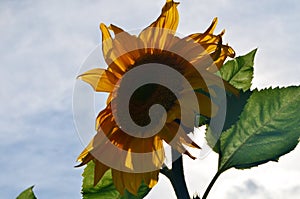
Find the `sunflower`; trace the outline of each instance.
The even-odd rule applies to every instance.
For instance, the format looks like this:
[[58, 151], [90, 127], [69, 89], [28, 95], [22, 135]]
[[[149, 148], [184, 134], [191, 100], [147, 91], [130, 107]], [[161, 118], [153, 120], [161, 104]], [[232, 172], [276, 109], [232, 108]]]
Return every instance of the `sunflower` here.
[[[194, 128], [194, 117], [196, 113], [211, 119], [217, 112], [218, 108], [212, 99], [217, 94], [209, 91], [212, 86], [225, 87], [226, 91], [236, 93], [237, 91], [226, 82], [221, 79], [216, 74], [227, 57], [234, 57], [234, 51], [230, 46], [222, 44], [222, 37], [224, 31], [217, 35], [213, 34], [217, 21], [216, 17], [205, 33], [197, 33], [181, 38], [175, 35], [179, 19], [177, 3], [172, 0], [167, 0], [158, 19], [145, 29], [137, 36], [129, 34], [117, 26], [100, 24], [102, 35], [102, 49], [104, 58], [108, 66], [107, 69], [96, 68], [86, 72], [78, 78], [90, 84], [95, 91], [109, 93], [105, 109], [100, 112], [96, 120], [96, 127], [97, 133], [93, 139], [79, 156], [80, 166], [84, 165], [91, 161], [95, 161], [94, 184], [98, 182], [106, 171], [111, 169], [113, 181], [118, 191], [123, 194], [125, 189], [136, 195], [138, 189], [142, 182], [151, 188], [157, 183], [159, 171], [163, 164], [165, 156], [163, 145], [163, 140], [179, 152], [194, 158], [186, 149], [184, 145], [200, 149], [201, 148], [186, 135]], [[128, 121], [118, 113], [127, 108], [120, 105], [123, 99], [121, 90], [126, 91], [126, 85], [136, 85], [135, 77], [125, 84], [126, 75], [138, 68], [148, 70], [163, 66], [167, 66], [178, 73], [188, 81], [188, 87], [180, 78], [172, 79], [173, 86], [177, 89], [177, 93], [162, 85], [151, 83], [139, 86], [130, 97], [128, 106], [130, 117], [135, 124], [141, 127], [154, 123], [152, 130], [157, 133], [151, 134], [141, 131], [139, 135], [126, 131], [124, 127]], [[155, 122], [147, 113], [154, 104], [159, 104], [167, 111], [163, 120], [160, 116]], [[156, 72], [157, 79], [170, 79], [169, 74]], [[190, 97], [190, 89], [195, 98]], [[110, 34], [114, 32], [114, 37]]]

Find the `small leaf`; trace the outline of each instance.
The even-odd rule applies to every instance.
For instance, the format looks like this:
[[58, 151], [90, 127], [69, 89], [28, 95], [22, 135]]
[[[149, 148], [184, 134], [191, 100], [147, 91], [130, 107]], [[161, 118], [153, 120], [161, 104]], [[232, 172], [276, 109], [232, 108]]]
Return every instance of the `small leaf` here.
[[277, 161], [279, 157], [289, 152], [295, 148], [298, 143], [300, 135], [300, 87], [290, 87], [279, 89], [279, 88], [260, 91], [255, 90], [249, 99], [242, 113], [238, 122], [221, 135], [220, 142], [219, 173], [233, 167], [240, 169], [248, 168], [271, 161]]
[[111, 174], [111, 170], [108, 170], [103, 176], [96, 186], [94, 186], [94, 169], [95, 165], [93, 161], [90, 161], [87, 165], [82, 175], [83, 176], [82, 193], [83, 199], [115, 199], [119, 198], [120, 194], [119, 193], [116, 189], [113, 183]]
[[256, 49], [243, 56], [240, 56], [234, 59], [227, 62], [221, 67], [220, 71], [221, 77], [235, 87], [244, 91], [246, 91], [250, 89], [252, 80], [253, 78], [253, 71], [254, 59], [257, 49]]
[[141, 199], [147, 195], [151, 189], [146, 185], [143, 182], [142, 184], [139, 188], [136, 196], [132, 194], [126, 190], [125, 191], [123, 196], [117, 191], [115, 187], [112, 179], [111, 170], [108, 170], [103, 176], [96, 186], [94, 186], [94, 169], [95, 165], [93, 161], [90, 161], [87, 165], [82, 175], [83, 177], [82, 191], [83, 199]]
[[35, 186], [32, 186], [22, 192], [16, 199], [37, 199], [35, 195], [34, 196], [33, 187]]

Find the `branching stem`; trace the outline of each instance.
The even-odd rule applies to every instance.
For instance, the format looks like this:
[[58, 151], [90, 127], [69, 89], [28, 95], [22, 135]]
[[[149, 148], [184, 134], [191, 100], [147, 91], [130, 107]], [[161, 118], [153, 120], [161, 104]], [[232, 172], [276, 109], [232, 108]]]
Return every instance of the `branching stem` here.
[[211, 189], [218, 178], [220, 176], [221, 172], [217, 172], [211, 181], [206, 190], [204, 194], [202, 199], [206, 199]]
[[[181, 154], [172, 164], [172, 169], [170, 170], [165, 167], [159, 171], [163, 174], [169, 179], [172, 185], [176, 195], [178, 199], [190, 199], [190, 197], [187, 189], [186, 182], [184, 177], [183, 162]], [[172, 151], [172, 156], [173, 158], [178, 157], [178, 153], [176, 151]]]

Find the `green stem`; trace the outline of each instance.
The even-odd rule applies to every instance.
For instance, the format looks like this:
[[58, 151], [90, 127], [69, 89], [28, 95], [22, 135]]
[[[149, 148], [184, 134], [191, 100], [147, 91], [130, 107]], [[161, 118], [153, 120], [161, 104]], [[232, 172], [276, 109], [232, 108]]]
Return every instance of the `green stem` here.
[[221, 172], [217, 172], [211, 181], [206, 190], [204, 194], [202, 199], [206, 199], [211, 189], [218, 178], [220, 176]]
[[[182, 157], [180, 154], [180, 157], [175, 160], [172, 164], [172, 169], [170, 170], [165, 167], [166, 168], [161, 169], [161, 173], [168, 177], [172, 185], [176, 195], [178, 199], [190, 199], [190, 197], [187, 188], [184, 176], [183, 165]], [[174, 154], [178, 152], [172, 151], [172, 157], [178, 157], [178, 154]]]

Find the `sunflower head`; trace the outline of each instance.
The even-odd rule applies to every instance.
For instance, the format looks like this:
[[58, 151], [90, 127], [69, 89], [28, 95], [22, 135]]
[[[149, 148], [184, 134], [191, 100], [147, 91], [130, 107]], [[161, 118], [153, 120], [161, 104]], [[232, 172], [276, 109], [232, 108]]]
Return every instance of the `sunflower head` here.
[[105, 92], [109, 94], [106, 104], [106, 108], [100, 112], [96, 119], [96, 129], [97, 133], [89, 144], [79, 156], [80, 166], [84, 165], [91, 161], [95, 161], [95, 185], [107, 170], [111, 169], [114, 183], [119, 192], [123, 193], [125, 189], [135, 195], [142, 181], [151, 188], [157, 183], [159, 170], [162, 166], [165, 158], [163, 140], [182, 154], [195, 158], [186, 150], [186, 146], [201, 148], [186, 135], [194, 129], [196, 115], [201, 115], [207, 118], [213, 118], [217, 113], [219, 109], [214, 100], [218, 95], [212, 88], [217, 87], [232, 93], [238, 92], [215, 74], [222, 66], [227, 57], [234, 57], [235, 53], [232, 48], [227, 45], [222, 44], [222, 38], [224, 31], [217, 35], [213, 33], [218, 19], [214, 19], [212, 23], [204, 33], [195, 33], [182, 38], [175, 35], [179, 19], [177, 8], [178, 4], [172, 0], [167, 0], [159, 17], [149, 26], [143, 30], [136, 36], [128, 33], [114, 25], [107, 26], [101, 23], [100, 27], [102, 34], [102, 50], [104, 58], [108, 66], [107, 69], [98, 68], [90, 70], [78, 77], [92, 86], [96, 92]]

